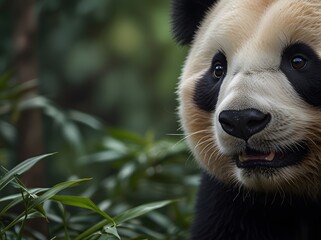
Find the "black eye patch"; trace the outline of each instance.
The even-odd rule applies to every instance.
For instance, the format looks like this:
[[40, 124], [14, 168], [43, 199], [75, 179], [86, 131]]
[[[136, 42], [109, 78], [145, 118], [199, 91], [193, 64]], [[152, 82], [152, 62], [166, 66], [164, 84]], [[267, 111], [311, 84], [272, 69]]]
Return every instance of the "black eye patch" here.
[[199, 108], [208, 112], [214, 112], [217, 101], [221, 84], [227, 72], [227, 61], [225, 55], [220, 51], [213, 57], [211, 67], [207, 71], [201, 78], [197, 80], [196, 87], [195, 87], [193, 99], [195, 103]]
[[296, 43], [284, 49], [282, 56], [280, 67], [281, 71], [283, 72], [298, 94], [308, 103], [314, 106], [321, 106], [321, 60], [315, 51], [311, 47], [306, 44], [302, 43]]

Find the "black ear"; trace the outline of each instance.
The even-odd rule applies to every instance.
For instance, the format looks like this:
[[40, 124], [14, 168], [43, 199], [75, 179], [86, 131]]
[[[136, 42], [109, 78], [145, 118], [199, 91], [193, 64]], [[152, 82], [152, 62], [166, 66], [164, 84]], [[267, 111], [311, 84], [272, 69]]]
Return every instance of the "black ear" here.
[[182, 44], [190, 44], [192, 41], [195, 33], [200, 23], [203, 19], [206, 12], [217, 0], [172, 0], [172, 28], [174, 36], [177, 41]]

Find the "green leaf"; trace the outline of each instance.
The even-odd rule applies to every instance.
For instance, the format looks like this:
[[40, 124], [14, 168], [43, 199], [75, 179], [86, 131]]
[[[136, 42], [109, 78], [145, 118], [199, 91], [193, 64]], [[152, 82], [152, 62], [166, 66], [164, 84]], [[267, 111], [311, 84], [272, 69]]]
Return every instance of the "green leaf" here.
[[[17, 200], [21, 198], [21, 193], [16, 194], [11, 195], [1, 198], [0, 197], [0, 202], [3, 202], [13, 200]], [[29, 188], [28, 193], [30, 193], [30, 195], [32, 195], [47, 191], [50, 188], [33, 188], [35, 189], [30, 189]]]
[[[10, 209], [18, 204], [23, 201], [23, 199], [22, 194], [26, 194], [24, 193], [20, 194], [16, 194], [5, 197], [0, 199], [0, 202], [12, 200], [12, 201], [4, 206], [4, 207], [0, 212], [0, 217], [3, 215]], [[33, 195], [38, 194], [48, 190], [49, 189], [42, 188], [39, 188], [30, 190], [27, 192], [25, 192], [31, 196], [35, 196]]]
[[18, 106], [20, 110], [34, 109], [37, 108], [45, 108], [49, 106], [51, 104], [49, 100], [42, 96], [34, 96], [27, 99], [24, 99], [24, 101], [21, 101]]
[[125, 222], [138, 217], [152, 211], [170, 204], [174, 202], [173, 200], [165, 200], [167, 201], [163, 201], [146, 204], [130, 209], [122, 213], [114, 218], [114, 219], [117, 224], [118, 225]]
[[88, 114], [77, 111], [71, 110], [68, 113], [68, 117], [72, 120], [79, 122], [92, 128], [98, 130], [102, 129], [103, 127], [102, 123], [99, 120], [92, 116]]
[[89, 236], [95, 233], [107, 225], [111, 223], [110, 222], [109, 220], [104, 220], [100, 222], [91, 227], [85, 231], [75, 238], [75, 240], [79, 240], [84, 239]]
[[77, 196], [53, 196], [51, 199], [55, 201], [58, 201], [66, 205], [88, 209], [99, 214], [109, 221], [115, 225], [115, 221], [108, 215], [104, 212], [99, 209], [91, 200], [85, 197]]
[[11, 144], [13, 144], [16, 138], [16, 131], [14, 127], [10, 124], [6, 122], [2, 121], [0, 121], [0, 134], [3, 138], [6, 141]]
[[62, 128], [65, 139], [70, 143], [70, 145], [76, 149], [78, 153], [82, 155], [83, 153], [83, 145], [81, 133], [79, 129], [77, 127], [73, 122], [67, 120], [63, 125]]
[[115, 151], [126, 154], [127, 152], [128, 154], [128, 146], [123, 142], [119, 140], [109, 137], [108, 137], [104, 139], [102, 143], [105, 148], [114, 150]]
[[105, 232], [114, 236], [118, 238], [117, 239], [121, 240], [119, 239], [121, 239], [119, 235], [116, 227], [114, 225], [113, 227], [109, 227], [105, 229]]
[[0, 179], [0, 191], [15, 178], [16, 175], [20, 175], [25, 172], [27, 171], [37, 163], [37, 162], [46, 157], [53, 155], [53, 153], [49, 154], [47, 154], [35, 157], [24, 161], [9, 171], [2, 177]]
[[82, 179], [72, 180], [60, 183], [54, 186], [44, 193], [41, 196], [34, 200], [34, 201], [31, 206], [32, 208], [36, 206], [41, 204], [47, 200], [48, 200], [54, 196], [59, 192], [65, 189], [76, 186], [86, 181], [88, 181], [92, 179], [90, 178], [86, 178]]
[[[78, 185], [84, 182], [85, 181], [92, 180], [88, 178], [83, 179], [73, 180], [69, 181], [60, 183], [54, 186], [37, 198], [33, 200], [26, 210], [17, 216], [15, 220], [14, 220], [8, 225], [4, 228], [1, 230], [0, 235], [5, 233], [6, 231], [14, 226], [19, 222], [21, 218], [30, 212], [34, 209], [37, 209], [38, 206], [51, 198], [59, 192], [67, 188], [73, 187]], [[38, 210], [39, 212], [39, 207]]]
[[34, 209], [47, 219], [47, 216], [45, 211], [42, 205], [39, 205], [34, 208]]
[[137, 134], [123, 130], [119, 129], [109, 129], [108, 131], [113, 137], [118, 139], [124, 141], [126, 140], [137, 144], [140, 145], [144, 146], [149, 143], [147, 139]]
[[82, 164], [91, 164], [94, 162], [110, 162], [114, 161], [119, 160], [127, 156], [127, 154], [124, 154], [124, 153], [112, 150], [108, 150], [99, 152], [89, 155], [80, 157], [79, 162]]
[[[136, 207], [132, 209], [128, 210], [114, 218], [115, 223], [118, 225], [124, 222], [138, 217], [149, 212], [165, 206], [175, 201], [176, 200], [166, 200], [168, 201], [163, 201], [146, 204]], [[111, 223], [107, 220], [104, 220], [96, 224], [75, 238], [75, 240], [79, 240], [89, 236], [93, 234], [101, 229]]]

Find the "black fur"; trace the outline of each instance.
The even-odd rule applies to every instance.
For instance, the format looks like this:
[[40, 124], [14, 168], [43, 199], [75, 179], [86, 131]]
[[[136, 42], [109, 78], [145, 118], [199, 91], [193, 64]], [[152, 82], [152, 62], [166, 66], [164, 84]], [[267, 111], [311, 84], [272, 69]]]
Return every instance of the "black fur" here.
[[190, 44], [192, 41], [195, 33], [200, 23], [203, 19], [206, 11], [217, 1], [215, 0], [172, 0], [172, 25], [174, 36], [177, 41], [182, 44]]
[[321, 230], [320, 226], [321, 220], [321, 207], [320, 202], [310, 200], [302, 199], [298, 197], [281, 195], [269, 195], [262, 193], [247, 192], [246, 190], [227, 186], [203, 172], [198, 196], [195, 219], [191, 234], [191, 239], [196, 240], [314, 240], [321, 239]]
[[[321, 60], [312, 48], [306, 44], [302, 43], [297, 43], [290, 46], [285, 49], [282, 55], [282, 58], [280, 68], [287, 77], [295, 89], [304, 100], [310, 104], [314, 106], [321, 106]], [[291, 65], [291, 59], [296, 56], [301, 56], [307, 60], [306, 66], [300, 70], [295, 70]]]
[[202, 76], [202, 78], [197, 81], [195, 91], [194, 89], [194, 94], [193, 99], [195, 103], [199, 108], [208, 112], [213, 112], [215, 109], [216, 104], [220, 89], [220, 87], [224, 78], [225, 74], [224, 75], [220, 78], [215, 78], [213, 75], [215, 65], [218, 61], [225, 68], [225, 72], [226, 74], [227, 68], [227, 63], [225, 55], [221, 52], [219, 52], [213, 57], [211, 66], [209, 70]]

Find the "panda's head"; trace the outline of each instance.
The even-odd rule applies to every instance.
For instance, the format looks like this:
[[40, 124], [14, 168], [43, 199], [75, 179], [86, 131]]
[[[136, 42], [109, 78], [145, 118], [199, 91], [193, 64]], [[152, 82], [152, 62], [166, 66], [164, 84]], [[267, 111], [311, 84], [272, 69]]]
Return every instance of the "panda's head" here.
[[315, 196], [320, 194], [321, 184], [321, 2], [317, 0], [218, 0], [173, 0], [173, 26], [175, 37], [180, 43], [189, 44], [191, 48], [183, 69], [178, 89], [180, 106], [179, 111], [181, 122], [191, 148], [200, 165], [212, 175], [228, 184], [234, 184], [260, 191], [278, 191]]

